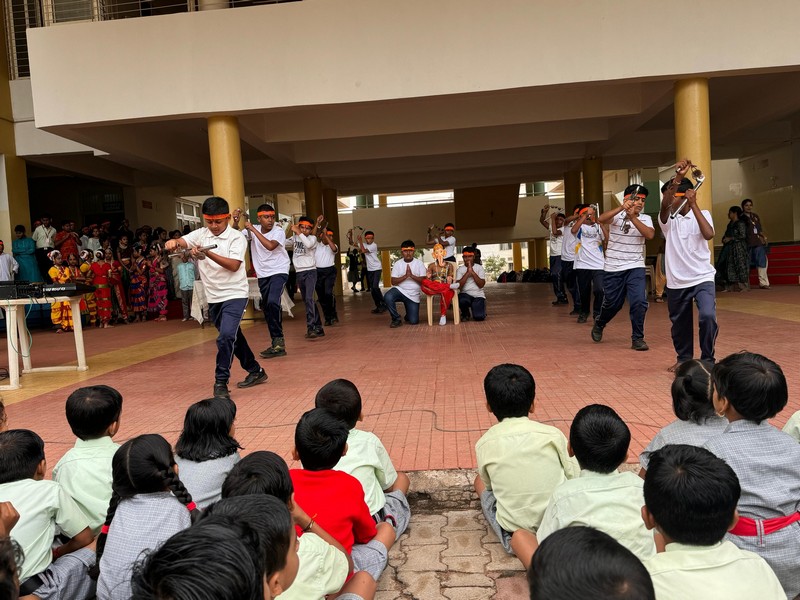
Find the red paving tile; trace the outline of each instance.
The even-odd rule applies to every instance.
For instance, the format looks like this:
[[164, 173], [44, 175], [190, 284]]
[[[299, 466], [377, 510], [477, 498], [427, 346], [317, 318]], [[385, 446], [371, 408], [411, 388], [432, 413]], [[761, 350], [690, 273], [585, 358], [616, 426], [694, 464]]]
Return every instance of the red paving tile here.
[[[486, 322], [430, 327], [426, 324], [390, 329], [387, 315], [370, 315], [371, 299], [363, 294], [340, 299], [340, 324], [326, 329], [326, 338], [305, 341], [303, 318], [285, 319], [288, 357], [262, 362], [271, 378], [266, 385], [231, 392], [238, 406], [237, 436], [246, 450], [270, 449], [290, 459], [294, 425], [301, 414], [313, 406], [315, 391], [332, 378], [343, 377], [356, 382], [364, 400], [365, 421], [360, 426], [379, 434], [399, 469], [412, 470], [474, 467], [474, 443], [495, 420], [486, 410], [481, 381], [490, 367], [503, 362], [516, 362], [530, 369], [537, 382], [535, 418], [567, 430], [575, 411], [589, 403], [604, 403], [616, 408], [632, 429], [631, 462], [658, 429], [673, 419], [669, 390], [671, 376], [665, 369], [674, 362], [666, 305], [652, 303], [645, 328], [651, 352], [630, 351], [629, 325], [625, 311], [606, 329], [603, 344], [594, 344], [589, 338], [590, 324], [578, 325], [565, 307], [551, 307], [549, 287], [541, 284], [488, 285], [490, 315]], [[145, 432], [161, 432], [172, 442], [177, 438], [187, 405], [210, 395], [215, 351], [214, 339], [199, 335], [186, 348], [162, 348], [163, 338], [198, 326], [171, 320], [85, 332], [91, 377], [92, 357], [147, 341], [163, 355], [137, 364], [121, 363], [115, 371], [35, 396], [7, 407], [11, 426], [36, 430], [46, 439], [48, 460], [51, 465], [74, 443], [63, 413], [63, 402], [72, 389], [91, 383], [106, 383], [119, 389], [125, 396], [120, 441]], [[800, 289], [792, 287], [725, 296], [717, 313], [720, 326], [717, 357], [745, 348], [765, 354], [783, 366], [792, 394], [789, 407], [773, 421], [780, 427], [800, 405], [796, 390], [800, 380], [800, 363], [796, 357], [800, 328], [796, 307], [800, 301]], [[72, 338], [41, 331], [33, 333], [35, 366], [74, 361]], [[268, 334], [262, 321], [244, 332], [256, 352], [268, 345]], [[244, 376], [238, 366], [233, 369], [233, 381]], [[0, 364], [6, 363], [5, 343], [1, 345]], [[19, 392], [5, 392], [11, 402]], [[38, 375], [24, 375], [24, 384]]]

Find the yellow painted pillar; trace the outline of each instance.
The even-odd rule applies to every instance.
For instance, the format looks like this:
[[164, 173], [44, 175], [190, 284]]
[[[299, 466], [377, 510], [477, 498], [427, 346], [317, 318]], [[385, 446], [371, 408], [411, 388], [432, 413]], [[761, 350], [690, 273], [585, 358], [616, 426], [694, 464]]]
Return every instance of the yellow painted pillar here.
[[[708, 80], [704, 78], [692, 78], [676, 82], [674, 90], [675, 135], [677, 159], [689, 158], [698, 166], [705, 176], [705, 182], [698, 192], [698, 206], [704, 210], [712, 211], [712, 179], [709, 104]], [[714, 259], [713, 239], [709, 243], [712, 263]]]
[[527, 243], [528, 251], [528, 263], [527, 268], [531, 270], [535, 269], [537, 264], [537, 254], [536, 239], [529, 239]]
[[305, 178], [304, 183], [305, 211], [305, 215], [312, 219], [316, 219], [319, 215], [323, 214], [323, 187], [320, 178]]
[[523, 269], [522, 262], [522, 253], [521, 244], [518, 242], [513, 242], [512, 246], [513, 266], [513, 270], [518, 271]]
[[337, 190], [326, 188], [322, 192], [324, 214], [328, 223], [328, 227], [333, 230], [335, 241], [340, 250], [335, 256], [335, 264], [337, 276], [336, 283], [334, 287], [334, 294], [338, 296], [343, 296], [342, 262], [341, 255], [342, 245], [341, 241], [342, 237], [339, 227], [338, 206], [338, 197]]
[[580, 204], [582, 199], [581, 192], [581, 173], [577, 170], [573, 170], [564, 173], [564, 192], [565, 196], [563, 209], [568, 217], [572, 212], [575, 205]]
[[391, 287], [391, 258], [389, 250], [381, 250], [382, 276], [382, 282], [385, 289]]
[[596, 203], [600, 205], [601, 210], [604, 210], [603, 203], [603, 186], [602, 163], [602, 158], [593, 156], [583, 159], [583, 192], [584, 202], [588, 204]]
[[237, 117], [225, 116], [214, 116], [207, 119], [213, 194], [227, 200], [232, 211], [238, 208], [244, 210], [244, 189], [240, 140], [238, 122]]
[[542, 269], [549, 267], [549, 259], [547, 253], [548, 239], [544, 238], [537, 238], [535, 242], [536, 268]]

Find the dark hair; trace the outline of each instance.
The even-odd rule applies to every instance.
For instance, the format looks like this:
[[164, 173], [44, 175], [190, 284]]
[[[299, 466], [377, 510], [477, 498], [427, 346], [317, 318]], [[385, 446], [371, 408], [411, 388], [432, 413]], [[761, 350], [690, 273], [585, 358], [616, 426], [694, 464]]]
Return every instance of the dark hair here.
[[558, 212], [560, 213], [557, 213], [556, 217], [558, 217], [566, 219], [566, 215], [564, 213]]
[[578, 411], [573, 420], [570, 430], [569, 438], [571, 447], [581, 468], [600, 473], [610, 473], [617, 469], [626, 459], [631, 439], [631, 434], [629, 428], [614, 410], [609, 406], [598, 404], [593, 404], [584, 407]]
[[206, 199], [203, 204], [201, 209], [203, 215], [215, 215], [226, 214], [230, 212], [229, 203], [224, 199], [217, 196], [213, 196]]
[[752, 199], [746, 198], [741, 201], [741, 207], [743, 208], [746, 203], [750, 203], [751, 204], [753, 203]]
[[119, 420], [122, 408], [123, 398], [119, 391], [109, 386], [103, 385], [80, 387], [68, 397], [66, 403], [66, 417], [74, 435], [83, 440], [97, 439], [104, 436], [112, 423]]
[[309, 222], [313, 225], [315, 221], [311, 217], [304, 215], [303, 215], [298, 218], [298, 224], [303, 221]]
[[520, 365], [506, 363], [495, 366], [489, 371], [484, 380], [484, 389], [487, 400], [492, 412], [497, 419], [501, 421], [506, 418], [527, 416], [535, 398], [535, 382], [530, 372]]
[[573, 526], [556, 531], [543, 541], [533, 556], [528, 572], [530, 600], [584, 600], [588, 599], [615, 600], [655, 600], [655, 593], [650, 575], [639, 559], [629, 550], [604, 532], [586, 526]]
[[785, 377], [779, 365], [773, 361], [759, 354], [743, 351], [728, 356], [713, 366], [711, 376], [719, 397], [727, 399], [736, 411], [745, 419], [759, 423], [776, 415], [785, 407], [788, 401], [788, 389]]
[[17, 232], [21, 231], [21, 232], [25, 233], [26, 229], [24, 225], [20, 224], [16, 225], [14, 229], [16, 233]]
[[649, 190], [644, 186], [640, 184], [631, 184], [625, 188], [623, 193], [623, 197], [631, 194], [643, 194], [646, 198], [649, 194]]
[[221, 516], [205, 519], [201, 522], [170, 537], [156, 550], [151, 552], [135, 564], [131, 581], [132, 597], [141, 600], [261, 600], [264, 596], [264, 579], [257, 534], [254, 530], [242, 522], [226, 517]]
[[[195, 513], [191, 495], [180, 480], [174, 468], [175, 464], [173, 453], [169, 443], [159, 434], [144, 434], [131, 439], [124, 443], [115, 453], [112, 460], [112, 493], [106, 518], [104, 524], [106, 529], [110, 526], [120, 502], [135, 495], [171, 491], [176, 498]], [[95, 567], [90, 571], [95, 578], [99, 573], [99, 565], [107, 539], [107, 534], [101, 531], [97, 539], [96, 552], [97, 558]]]
[[33, 478], [40, 463], [45, 459], [43, 439], [33, 431], [22, 429], [12, 429], [0, 433], [0, 484]]
[[409, 240], [404, 240], [401, 244], [401, 248], [406, 247], [414, 247], [415, 249], [415, 244], [412, 240], [408, 239]]
[[1, 426], [6, 423], [7, 423], [7, 415], [4, 403], [1, 397], [0, 399], [0, 426]]
[[332, 469], [338, 463], [344, 452], [349, 432], [347, 425], [343, 422], [324, 410], [315, 408], [304, 413], [297, 424], [295, 432], [295, 446], [304, 469], [314, 471]]
[[448, 227], [452, 227], [454, 229], [456, 228], [452, 222], [448, 222], [444, 224], [443, 229]]
[[256, 532], [262, 571], [267, 578], [286, 567], [286, 559], [290, 546], [296, 539], [293, 522], [286, 503], [271, 495], [246, 495], [221, 500], [209, 507], [206, 512], [210, 519], [216, 516], [225, 516], [244, 523]]
[[226, 498], [256, 494], [265, 494], [273, 496], [287, 504], [294, 490], [288, 467], [284, 459], [270, 451], [256, 451], [246, 456], [232, 468], [226, 477], [221, 489], [221, 498]]
[[706, 419], [713, 417], [715, 413], [711, 396], [711, 365], [697, 359], [692, 359], [681, 364], [675, 371], [675, 378], [671, 386], [671, 393], [674, 413], [681, 421], [688, 421], [700, 424]]
[[736, 217], [740, 217], [742, 215], [743, 211], [741, 207], [735, 205], [730, 207], [728, 213], [732, 212], [738, 216]]
[[315, 400], [315, 408], [324, 409], [347, 424], [348, 429], [354, 428], [362, 411], [362, 400], [356, 385], [346, 379], [336, 379], [324, 385], [317, 393]]
[[[683, 178], [678, 185], [676, 192], [679, 193], [685, 193], [689, 189], [694, 189], [694, 184], [687, 178]], [[673, 180], [671, 179], [662, 185], [661, 189], [662, 195], [672, 184]]]
[[706, 449], [688, 445], [668, 445], [651, 454], [644, 484], [644, 497], [647, 508], [663, 533], [679, 543], [703, 546], [713, 545], [723, 539], [732, 522], [741, 491], [739, 480], [731, 467]]
[[258, 212], [267, 211], [267, 212], [271, 211], [275, 212], [275, 211], [274, 207], [268, 204], [262, 204], [258, 206], [257, 211]]
[[241, 448], [237, 440], [229, 435], [236, 416], [236, 404], [228, 398], [216, 397], [202, 400], [191, 405], [186, 412], [183, 429], [175, 446], [175, 454], [181, 458], [196, 462], [201, 462], [226, 457], [231, 455]]
[[366, 237], [368, 235], [373, 235], [374, 237], [374, 232], [372, 230], [368, 230], [363, 233], [364, 237]]
[[19, 567], [25, 559], [21, 548], [17, 542], [8, 537], [4, 537], [0, 539], [0, 597], [4, 600], [17, 600], [18, 596], [18, 579]]

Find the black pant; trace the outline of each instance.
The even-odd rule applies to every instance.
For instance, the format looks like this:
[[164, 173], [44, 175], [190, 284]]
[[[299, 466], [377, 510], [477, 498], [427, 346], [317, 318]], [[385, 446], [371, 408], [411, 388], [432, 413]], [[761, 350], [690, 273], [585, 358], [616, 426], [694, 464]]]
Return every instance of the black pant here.
[[715, 342], [718, 332], [718, 327], [716, 319], [716, 308], [715, 287], [713, 282], [704, 282], [688, 288], [666, 290], [669, 315], [672, 323], [671, 334], [678, 362], [684, 362], [693, 358], [694, 348], [693, 313], [693, 306], [696, 302], [698, 310], [699, 330], [699, 338], [701, 353], [701, 360], [714, 362]]
[[261, 295], [261, 300], [262, 308], [271, 338], [283, 338], [281, 297], [288, 278], [288, 274], [279, 273], [268, 277], [258, 278], [258, 284]]
[[209, 303], [209, 316], [219, 333], [217, 340], [217, 346], [218, 350], [216, 360], [215, 381], [219, 382], [228, 383], [230, 376], [230, 369], [234, 356], [238, 358], [243, 369], [249, 373], [258, 373], [261, 369], [240, 328], [240, 323], [248, 302], [247, 298], [233, 299], [217, 303]]
[[386, 307], [380, 287], [381, 276], [382, 270], [373, 271], [367, 271], [367, 277], [369, 286], [376, 308], [384, 308]]
[[321, 322], [314, 295], [317, 278], [317, 274], [316, 269], [309, 269], [303, 271], [297, 272], [297, 283], [299, 287], [301, 295], [305, 305], [307, 329], [316, 331], [322, 328], [322, 322]]
[[579, 292], [577, 284], [576, 272], [574, 268], [574, 261], [564, 261], [562, 258], [561, 265], [561, 277], [564, 285], [572, 297], [573, 301], [573, 308], [578, 311], [580, 307], [580, 301]]
[[325, 320], [328, 321], [334, 318], [338, 318], [336, 310], [336, 302], [334, 292], [334, 288], [336, 280], [336, 266], [316, 268], [317, 274], [316, 291], [318, 299], [322, 309]]
[[561, 256], [550, 256], [549, 259], [550, 271], [553, 289], [557, 301], [567, 302], [564, 282], [562, 278], [562, 265]]
[[[590, 312], [596, 317], [600, 314], [601, 306], [603, 302], [603, 270], [591, 269], [576, 269], [579, 301], [579, 314], [588, 316]], [[592, 295], [594, 299], [593, 309], [591, 304]]]
[[462, 316], [470, 317], [476, 321], [483, 321], [486, 317], [486, 307], [485, 298], [472, 296], [462, 292], [458, 294], [459, 308]]

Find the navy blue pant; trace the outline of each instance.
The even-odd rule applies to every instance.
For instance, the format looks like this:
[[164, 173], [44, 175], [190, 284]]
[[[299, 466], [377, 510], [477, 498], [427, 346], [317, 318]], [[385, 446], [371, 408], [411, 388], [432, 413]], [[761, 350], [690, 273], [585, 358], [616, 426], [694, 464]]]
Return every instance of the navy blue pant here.
[[686, 362], [694, 357], [693, 304], [697, 303], [699, 323], [699, 340], [701, 352], [701, 360], [714, 362], [715, 342], [718, 332], [718, 327], [716, 319], [716, 303], [714, 282], [704, 282], [688, 288], [666, 290], [669, 316], [672, 323], [671, 334], [678, 362]]
[[576, 272], [574, 268], [574, 261], [566, 261], [562, 259], [561, 262], [561, 277], [564, 285], [572, 297], [573, 301], [573, 308], [578, 311], [580, 307], [580, 298], [577, 283]]
[[[595, 318], [599, 315], [603, 299], [603, 283], [604, 271], [595, 269], [576, 269], [577, 284], [578, 290], [578, 310], [581, 315], [587, 315], [591, 312]], [[594, 301], [593, 308], [590, 306], [592, 297], [594, 297]]]
[[286, 274], [276, 274], [268, 277], [260, 278], [257, 280], [261, 296], [261, 303], [265, 318], [271, 338], [283, 338], [282, 321], [282, 314], [281, 297], [285, 286], [288, 280], [288, 273]]
[[596, 319], [596, 324], [601, 327], [605, 327], [610, 322], [623, 306], [626, 296], [629, 304], [632, 329], [632, 340], [639, 340], [644, 339], [644, 320], [649, 305], [647, 301], [645, 268], [635, 268], [616, 272], [604, 272], [603, 285], [604, 296], [600, 313]]
[[411, 324], [419, 324], [419, 319], [420, 303], [412, 301], [408, 298], [396, 287], [391, 287], [383, 297], [384, 301], [392, 320], [400, 320], [400, 316], [396, 306], [396, 302], [403, 302], [406, 311], [405, 320]]
[[375, 271], [367, 271], [368, 286], [375, 304], [376, 308], [385, 308], [385, 304], [383, 295], [380, 289], [381, 274], [382, 270], [380, 269]]
[[486, 307], [485, 298], [472, 296], [463, 292], [458, 294], [458, 298], [459, 308], [462, 316], [471, 316], [472, 319], [476, 321], [483, 321], [486, 317]]
[[567, 302], [567, 297], [565, 291], [565, 286], [562, 277], [562, 265], [561, 256], [550, 256], [549, 259], [550, 271], [553, 289], [555, 296], [558, 301]]
[[305, 304], [306, 314], [307, 329], [320, 330], [322, 326], [314, 295], [317, 278], [317, 273], [315, 268], [297, 272], [297, 284], [300, 290], [301, 296]]
[[248, 302], [247, 298], [227, 300], [219, 303], [209, 303], [209, 316], [219, 333], [217, 339], [217, 351], [215, 374], [215, 381], [219, 382], [228, 383], [230, 376], [230, 369], [234, 356], [238, 358], [243, 369], [249, 373], [258, 373], [261, 369], [240, 328], [240, 323]]
[[334, 287], [337, 275], [335, 266], [316, 268], [317, 273], [316, 292], [320, 304], [326, 321], [333, 319], [338, 317], [336, 310], [336, 302], [334, 294]]

